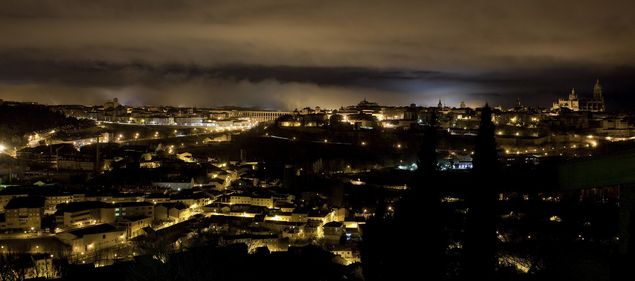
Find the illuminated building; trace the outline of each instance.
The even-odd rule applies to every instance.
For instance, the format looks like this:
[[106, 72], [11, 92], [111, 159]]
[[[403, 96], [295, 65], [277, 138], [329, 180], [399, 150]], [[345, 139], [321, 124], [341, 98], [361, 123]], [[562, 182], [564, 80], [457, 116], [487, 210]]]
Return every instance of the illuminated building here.
[[251, 111], [239, 110], [234, 110], [229, 113], [230, 117], [246, 117], [253, 121], [259, 122], [274, 121], [279, 117], [284, 115], [291, 114], [291, 112], [271, 111], [267, 111], [261, 110], [257, 111], [253, 110]]
[[599, 78], [593, 88], [593, 95], [591, 99], [579, 99], [573, 88], [567, 99], [560, 99], [556, 102], [553, 103], [552, 110], [558, 110], [564, 108], [574, 111], [605, 112], [605, 104], [601, 85], [599, 80]]
[[231, 195], [226, 197], [225, 196], [221, 197], [220, 202], [225, 202], [229, 204], [239, 204], [248, 205], [261, 206], [269, 208], [273, 208], [273, 204], [274, 202], [273, 197], [269, 196], [260, 196], [238, 195]]
[[341, 222], [336, 221], [332, 221], [327, 223], [323, 225], [323, 230], [324, 238], [328, 240], [335, 241], [339, 241], [340, 237], [346, 233], [345, 225]]
[[118, 98], [113, 98], [113, 100], [111, 101], [105, 102], [103, 105], [103, 109], [106, 110], [110, 109], [114, 109], [120, 106], [119, 101], [118, 103]]
[[580, 110], [579, 101], [575, 92], [575, 89], [572, 89], [570, 95], [569, 93], [568, 99], [558, 99], [558, 101], [553, 103], [553, 109], [563, 108], [567, 108], [573, 111], [578, 111]]
[[62, 242], [70, 246], [73, 254], [80, 254], [88, 252], [92, 252], [115, 246], [125, 241], [126, 237], [125, 234], [126, 234], [125, 230], [121, 229], [109, 224], [100, 224], [98, 225], [94, 225], [87, 227], [60, 233], [57, 236]]
[[158, 221], [180, 221], [185, 219], [189, 217], [191, 213], [191, 209], [187, 206], [180, 202], [175, 203], [167, 203], [157, 204], [155, 210], [155, 219]]
[[154, 217], [142, 216], [127, 216], [119, 219], [116, 225], [126, 230], [126, 237], [129, 239], [146, 233], [143, 228], [151, 226], [153, 221], [154, 221]]
[[115, 205], [115, 218], [119, 217], [134, 216], [143, 216], [154, 217], [154, 204], [147, 202], [126, 202], [120, 203]]
[[67, 203], [72, 202], [73, 198], [72, 194], [60, 193], [62, 194], [48, 194], [44, 196], [45, 198], [45, 212], [52, 213], [56, 212], [56, 206], [59, 204]]
[[10, 200], [8, 204], [5, 207], [5, 221], [0, 221], [0, 229], [16, 230], [35, 231], [41, 229], [41, 223], [44, 211], [44, 206], [45, 200], [41, 197], [30, 197], [16, 197]]

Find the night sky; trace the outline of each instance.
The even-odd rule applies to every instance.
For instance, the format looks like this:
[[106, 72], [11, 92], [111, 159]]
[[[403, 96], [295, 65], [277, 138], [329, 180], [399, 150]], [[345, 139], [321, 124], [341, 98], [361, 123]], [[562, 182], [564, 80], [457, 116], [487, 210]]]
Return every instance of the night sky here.
[[100, 104], [114, 96], [127, 105], [158, 104], [184, 106], [209, 106], [230, 105], [282, 109], [290, 109], [317, 105], [330, 108], [353, 104], [364, 98], [388, 105], [425, 104], [435, 106], [439, 99], [453, 107], [463, 100], [473, 106], [485, 103], [507, 106], [514, 104], [517, 97], [525, 104], [547, 107], [559, 96], [565, 97], [573, 86], [581, 96], [590, 96], [596, 77], [603, 82], [609, 110], [628, 110], [635, 107], [635, 98], [631, 93], [635, 86], [635, 1], [372, 1], [336, 1], [230, 0], [225, 1], [171, 0], [100, 1], [62, 0], [1, 0], [0, 8], [0, 99], [38, 102], [52, 104]]

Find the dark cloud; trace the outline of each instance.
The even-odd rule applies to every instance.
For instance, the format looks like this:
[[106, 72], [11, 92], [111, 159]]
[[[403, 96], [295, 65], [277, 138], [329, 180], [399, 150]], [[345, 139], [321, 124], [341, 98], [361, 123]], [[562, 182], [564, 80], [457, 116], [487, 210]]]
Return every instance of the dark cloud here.
[[635, 19], [630, 12], [635, 6], [632, 1], [488, 1], [482, 4], [471, 1], [254, 1], [153, 0], [90, 2], [75, 0], [4, 0], [0, 5], [0, 98], [36, 100], [46, 102], [100, 103], [103, 99], [114, 96], [132, 103], [219, 105], [224, 104], [287, 108], [308, 105], [334, 106], [354, 102], [366, 96], [387, 104], [434, 103], [440, 98], [450, 103], [465, 101], [476, 104], [486, 101], [511, 105], [517, 96], [531, 104], [547, 106], [550, 100], [574, 87], [589, 92], [596, 76], [603, 79], [609, 99], [623, 107], [634, 104], [628, 93], [635, 63]]

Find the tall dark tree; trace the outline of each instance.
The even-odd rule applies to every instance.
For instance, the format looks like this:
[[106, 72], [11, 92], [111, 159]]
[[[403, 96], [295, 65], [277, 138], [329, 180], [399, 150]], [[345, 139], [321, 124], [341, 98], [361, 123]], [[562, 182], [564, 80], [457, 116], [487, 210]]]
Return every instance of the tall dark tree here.
[[437, 154], [436, 150], [437, 148], [437, 141], [438, 137], [437, 135], [438, 125], [436, 111], [433, 111], [430, 118], [430, 122], [424, 131], [424, 135], [420, 151], [419, 152], [419, 157], [417, 174], [418, 180], [424, 183], [426, 178], [431, 179], [438, 177]]
[[480, 122], [475, 144], [474, 156], [473, 159], [474, 171], [478, 177], [478, 175], [487, 177], [492, 175], [498, 167], [498, 161], [496, 144], [495, 133], [495, 126], [492, 120], [492, 110], [487, 104], [482, 108]]
[[[447, 240], [444, 233], [444, 223], [443, 209], [441, 203], [441, 186], [437, 159], [438, 133], [439, 129], [436, 111], [433, 111], [428, 125], [424, 131], [424, 135], [418, 157], [419, 159], [416, 180], [416, 184], [412, 190], [411, 199], [405, 201], [401, 211], [406, 218], [403, 222], [407, 225], [403, 232], [416, 233], [417, 237], [413, 237], [412, 241], [417, 241], [416, 245], [404, 246], [405, 249], [413, 249], [416, 253], [411, 257], [419, 257], [414, 259], [410, 258], [409, 271], [405, 277], [414, 276], [418, 273], [426, 280], [439, 280], [444, 279], [445, 271], [445, 250], [447, 246]], [[421, 232], [413, 231], [412, 222], [420, 222]]]
[[364, 235], [364, 242], [367, 247], [367, 259], [363, 261], [365, 279], [370, 280], [438, 280], [443, 279], [444, 271], [444, 253], [447, 243], [443, 233], [440, 198], [437, 158], [437, 132], [438, 128], [434, 120], [425, 128], [419, 155], [418, 168], [414, 185], [403, 197], [395, 208], [395, 213], [392, 220], [381, 219], [378, 215], [369, 225]]
[[496, 220], [497, 186], [495, 177], [498, 166], [497, 153], [495, 137], [495, 126], [492, 121], [492, 112], [487, 103], [482, 109], [480, 123], [476, 140], [473, 160], [474, 170], [473, 168], [474, 185], [467, 190], [466, 198], [468, 209], [466, 224], [464, 244], [464, 279], [477, 280], [491, 280], [495, 268], [496, 230]]
[[390, 258], [394, 256], [394, 248], [391, 244], [394, 238], [394, 232], [392, 221], [387, 219], [385, 215], [385, 209], [386, 205], [384, 200], [378, 197], [377, 207], [375, 211], [375, 215], [368, 220], [363, 226], [363, 239], [361, 245], [361, 257], [363, 274], [366, 281], [390, 280], [394, 268], [394, 264], [390, 262]]
[[329, 125], [334, 126], [338, 125], [342, 122], [343, 118], [343, 116], [339, 114], [333, 114], [329, 119]]

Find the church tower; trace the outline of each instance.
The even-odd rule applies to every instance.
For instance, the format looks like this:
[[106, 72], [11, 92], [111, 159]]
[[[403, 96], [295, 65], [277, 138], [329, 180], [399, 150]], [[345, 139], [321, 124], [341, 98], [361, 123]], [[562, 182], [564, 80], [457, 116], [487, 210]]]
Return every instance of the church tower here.
[[587, 101], [586, 108], [586, 110], [593, 112], [604, 112], [605, 110], [605, 104], [603, 95], [602, 91], [602, 87], [598, 78], [595, 85], [594, 84], [593, 93], [593, 97], [592, 99]]
[[577, 94], [575, 93], [575, 89], [573, 88], [570, 93], [569, 95], [569, 99], [570, 101], [575, 100], [577, 100]]
[[593, 95], [593, 99], [598, 101], [603, 100], [602, 89], [602, 87], [598, 78], [595, 85], [594, 84]]

